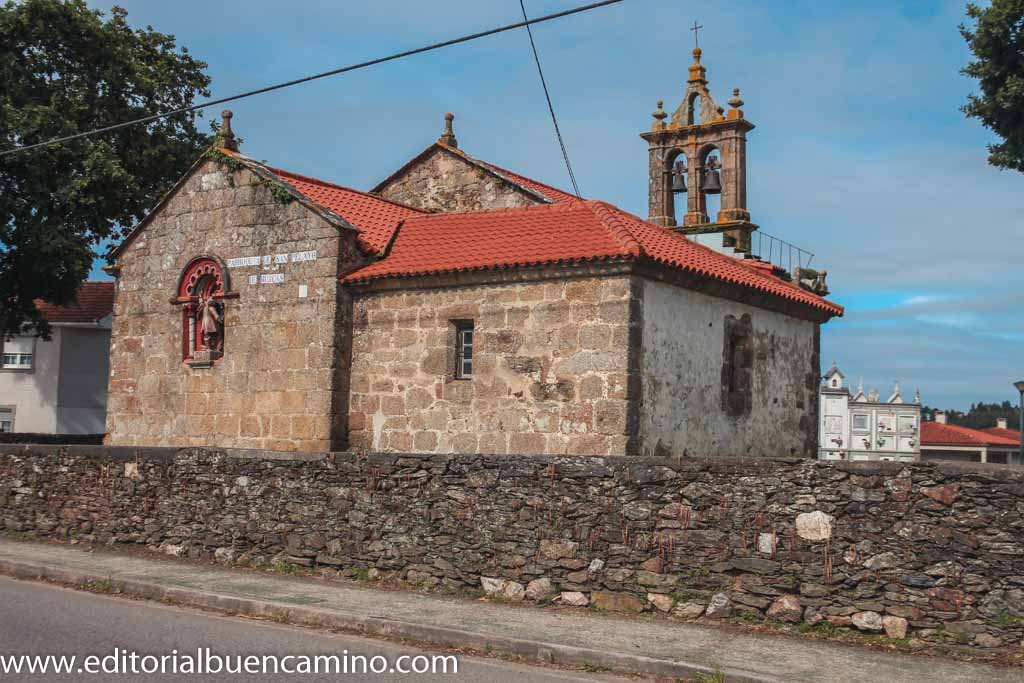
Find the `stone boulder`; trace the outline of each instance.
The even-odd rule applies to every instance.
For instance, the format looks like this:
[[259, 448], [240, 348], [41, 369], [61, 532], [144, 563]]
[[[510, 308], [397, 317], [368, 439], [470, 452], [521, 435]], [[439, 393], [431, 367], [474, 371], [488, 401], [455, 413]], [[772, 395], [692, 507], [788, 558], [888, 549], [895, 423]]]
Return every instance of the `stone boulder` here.
[[906, 637], [908, 628], [908, 622], [905, 618], [894, 616], [884, 616], [882, 619], [882, 624], [887, 636], [896, 639], [902, 639]]
[[705, 604], [697, 602], [680, 602], [674, 608], [673, 613], [675, 616], [686, 619], [697, 619], [703, 615], [707, 607]]
[[882, 631], [884, 627], [882, 618], [879, 613], [872, 611], [864, 611], [853, 614], [850, 618], [852, 624], [858, 629], [864, 631]]
[[539, 551], [542, 557], [549, 560], [556, 560], [575, 557], [579, 546], [578, 542], [560, 539], [545, 539], [540, 541]]
[[561, 603], [566, 605], [584, 607], [588, 605], [590, 601], [586, 594], [579, 592], [562, 592], [559, 598]]
[[864, 565], [867, 569], [876, 570], [890, 569], [899, 565], [899, 558], [894, 552], [886, 552], [871, 557], [864, 561]]
[[506, 581], [501, 594], [507, 599], [514, 602], [519, 602], [525, 600], [525, 587], [520, 583], [513, 581]]
[[723, 593], [716, 593], [711, 598], [704, 614], [710, 618], [725, 618], [731, 616], [733, 611], [733, 606], [731, 601], [727, 595]]
[[804, 622], [811, 626], [814, 626], [822, 622], [825, 618], [817, 607], [810, 606], [805, 609], [803, 617]]
[[552, 595], [555, 591], [553, 584], [548, 578], [544, 577], [530, 581], [527, 585], [524, 593], [528, 599], [535, 601], [542, 600]]
[[832, 535], [834, 520], [832, 516], [820, 511], [798, 514], [795, 523], [797, 534], [802, 538], [809, 541], [824, 541], [830, 539]]
[[631, 612], [638, 613], [643, 611], [645, 606], [643, 601], [632, 593], [601, 591], [596, 591], [591, 594], [591, 601], [594, 607], [598, 609], [613, 612]]
[[504, 579], [481, 576], [480, 579], [482, 588], [485, 594], [490, 597], [503, 594], [504, 592], [507, 581]]
[[959, 491], [959, 487], [954, 484], [952, 485], [942, 485], [922, 488], [921, 493], [929, 498], [938, 502], [946, 506], [950, 506], [957, 498]]
[[794, 595], [784, 595], [775, 600], [768, 609], [766, 615], [771, 618], [793, 623], [799, 623], [802, 618], [802, 607], [799, 598]]
[[999, 647], [1004, 643], [1000, 638], [993, 636], [988, 633], [980, 633], [974, 637], [974, 644], [982, 648], [994, 648]]
[[673, 598], [665, 594], [653, 593], [648, 593], [647, 596], [648, 601], [659, 611], [664, 612], [669, 612], [673, 609], [675, 602]]

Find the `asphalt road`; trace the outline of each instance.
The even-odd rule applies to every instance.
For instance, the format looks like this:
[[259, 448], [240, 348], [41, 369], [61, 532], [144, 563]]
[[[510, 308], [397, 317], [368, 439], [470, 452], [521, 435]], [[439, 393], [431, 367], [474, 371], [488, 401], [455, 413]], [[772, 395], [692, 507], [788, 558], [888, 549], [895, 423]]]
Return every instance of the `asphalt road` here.
[[[147, 602], [87, 593], [47, 585], [0, 577], [0, 656], [8, 658], [12, 655], [77, 655], [76, 669], [86, 655], [108, 656], [117, 648], [143, 655], [169, 655], [173, 652], [194, 654], [201, 647], [219, 655], [341, 655], [386, 656], [390, 669], [401, 655], [447, 655], [379, 641], [238, 618], [220, 616]], [[122, 681], [139, 679], [149, 681], [297, 681], [302, 680], [391, 681], [430, 680], [485, 681], [489, 683], [567, 683], [573, 681], [626, 681], [618, 677], [542, 668], [458, 655], [458, 674], [434, 674], [298, 674], [151, 674], [147, 675], [103, 674], [6, 673], [0, 660], [0, 681]], [[286, 666], [298, 668], [300, 660], [293, 658]]]

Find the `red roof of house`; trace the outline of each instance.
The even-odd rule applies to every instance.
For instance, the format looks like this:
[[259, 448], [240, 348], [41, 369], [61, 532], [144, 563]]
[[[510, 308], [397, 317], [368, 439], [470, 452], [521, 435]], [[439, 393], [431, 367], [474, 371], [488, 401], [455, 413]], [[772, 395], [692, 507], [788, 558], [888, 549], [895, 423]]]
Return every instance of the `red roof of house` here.
[[469, 212], [429, 213], [364, 192], [276, 168], [262, 166], [313, 203], [329, 210], [360, 230], [359, 240], [365, 250], [378, 254], [387, 250], [385, 257], [344, 277], [345, 282], [364, 282], [383, 278], [507, 268], [521, 266], [611, 260], [646, 260], [712, 279], [732, 283], [822, 311], [831, 316], [842, 315], [843, 308], [782, 278], [773, 266], [738, 259], [714, 251], [673, 231], [648, 222], [602, 201], [582, 200], [495, 166], [492, 171], [513, 178], [513, 182], [532, 183], [530, 191], [546, 193], [554, 203], [511, 209]]
[[773, 275], [764, 268], [747, 266], [743, 261], [714, 251], [668, 229], [652, 224], [607, 203], [589, 200], [575, 201], [504, 210], [420, 215], [412, 216], [404, 221], [387, 256], [347, 276], [347, 282], [362, 282], [383, 278], [561, 263], [644, 259], [710, 278], [741, 285], [818, 309], [833, 315], [842, 315], [841, 307]]
[[66, 306], [57, 306], [38, 300], [36, 306], [46, 320], [51, 323], [94, 323], [111, 314], [113, 310], [114, 286], [114, 281], [92, 281], [83, 283], [77, 294], [77, 302]]
[[1021, 434], [1019, 431], [1013, 429], [996, 427], [990, 427], [979, 430], [988, 434], [999, 437], [1010, 439], [1019, 445]]
[[399, 222], [408, 217], [422, 213], [417, 209], [360, 191], [276, 168], [266, 168], [310, 200], [330, 210], [343, 218], [361, 231], [359, 239], [368, 250], [374, 253], [382, 253], [387, 246]]
[[1002, 436], [958, 425], [942, 424], [936, 422], [924, 421], [921, 425], [920, 437], [922, 446], [1019, 446], [1019, 441]]

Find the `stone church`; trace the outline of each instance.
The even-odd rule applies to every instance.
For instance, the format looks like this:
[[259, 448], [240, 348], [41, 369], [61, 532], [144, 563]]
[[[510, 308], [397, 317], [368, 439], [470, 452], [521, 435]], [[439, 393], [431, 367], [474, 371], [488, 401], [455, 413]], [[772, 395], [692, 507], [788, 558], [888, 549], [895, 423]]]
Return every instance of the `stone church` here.
[[[354, 449], [369, 451], [463, 453], [815, 455], [819, 375], [819, 326], [843, 310], [823, 297], [825, 289], [749, 256], [750, 234], [756, 230], [746, 206], [746, 135], [751, 129], [736, 90], [727, 114], [712, 98], [697, 49], [683, 101], [671, 116], [659, 105], [649, 129], [649, 217], [645, 220], [604, 202], [581, 198], [472, 156], [459, 147], [450, 113], [438, 140], [367, 193], [259, 163], [241, 153], [226, 111], [217, 145], [204, 155], [111, 254], [109, 270], [116, 278], [107, 427], [107, 443], [128, 446], [206, 446], [311, 451]], [[700, 245], [692, 237], [720, 233], [728, 254]], [[707, 195], [721, 193], [721, 211], [709, 217]], [[686, 212], [677, 221], [673, 199], [686, 193]]]

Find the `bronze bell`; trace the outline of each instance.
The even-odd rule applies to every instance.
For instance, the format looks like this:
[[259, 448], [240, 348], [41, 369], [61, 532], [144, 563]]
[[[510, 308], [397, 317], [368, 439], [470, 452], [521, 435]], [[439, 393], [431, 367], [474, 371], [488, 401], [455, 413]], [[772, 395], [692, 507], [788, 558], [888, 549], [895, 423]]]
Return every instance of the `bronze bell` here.
[[686, 166], [685, 162], [680, 160], [675, 163], [673, 168], [672, 183], [672, 192], [676, 194], [687, 192], [686, 181]]
[[720, 194], [722, 190], [718, 162], [716, 157], [709, 157], [707, 162], [701, 189], [706, 194]]

